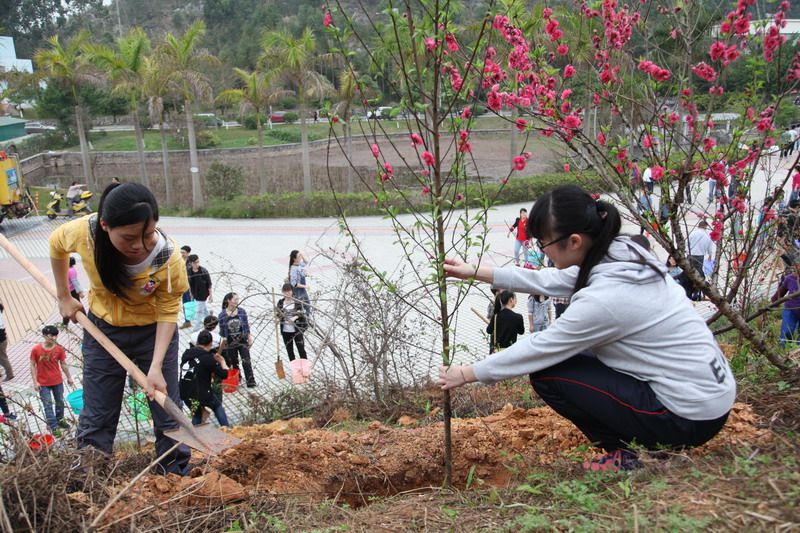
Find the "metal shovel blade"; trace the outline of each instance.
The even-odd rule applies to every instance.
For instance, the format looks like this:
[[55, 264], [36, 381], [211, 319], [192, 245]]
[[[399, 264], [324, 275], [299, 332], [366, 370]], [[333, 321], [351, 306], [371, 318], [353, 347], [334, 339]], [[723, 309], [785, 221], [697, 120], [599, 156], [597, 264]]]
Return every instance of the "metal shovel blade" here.
[[208, 423], [193, 426], [191, 431], [181, 427], [163, 432], [169, 437], [177, 441], [182, 442], [188, 446], [210, 455], [217, 454], [240, 443], [241, 439], [222, 431]]
[[162, 406], [167, 413], [180, 427], [163, 432], [174, 440], [182, 442], [188, 446], [211, 455], [218, 453], [241, 442], [238, 438], [223, 432], [208, 424], [194, 426], [188, 418], [183, 414], [178, 406], [167, 396], [163, 396]]

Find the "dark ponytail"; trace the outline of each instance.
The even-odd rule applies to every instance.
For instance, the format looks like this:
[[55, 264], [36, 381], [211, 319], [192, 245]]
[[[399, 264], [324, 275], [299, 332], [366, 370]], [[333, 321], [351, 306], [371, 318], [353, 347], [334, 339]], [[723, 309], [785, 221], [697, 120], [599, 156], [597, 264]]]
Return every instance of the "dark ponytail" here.
[[[582, 234], [591, 238], [592, 243], [581, 265], [575, 288], [575, 292], [587, 286], [591, 270], [605, 257], [612, 242], [619, 234], [621, 227], [621, 220], [618, 210], [610, 203], [595, 199], [579, 187], [572, 185], [566, 185], [554, 189], [546, 193], [536, 201], [531, 210], [527, 225], [527, 234], [539, 239], [546, 235], [555, 238], [575, 234]], [[553, 246], [566, 246], [563, 242], [553, 244]]]
[[496, 317], [500, 311], [504, 308], [508, 301], [515, 297], [514, 293], [508, 290], [502, 290], [495, 296], [494, 307], [494, 317]]
[[112, 244], [107, 231], [103, 230], [100, 223], [102, 220], [110, 229], [134, 224], [143, 223], [142, 239], [144, 240], [144, 233], [151, 221], [157, 222], [159, 218], [157, 202], [152, 192], [141, 184], [131, 182], [123, 184], [111, 184], [104, 190], [99, 203], [94, 239], [94, 262], [101, 280], [105, 288], [125, 301], [124, 289], [132, 286], [132, 282], [124, 266], [124, 257]]

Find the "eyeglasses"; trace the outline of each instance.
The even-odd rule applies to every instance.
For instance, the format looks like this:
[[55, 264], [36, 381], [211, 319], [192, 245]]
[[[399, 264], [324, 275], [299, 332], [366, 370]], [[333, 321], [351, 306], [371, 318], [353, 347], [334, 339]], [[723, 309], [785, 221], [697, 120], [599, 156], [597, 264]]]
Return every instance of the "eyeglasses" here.
[[538, 239], [536, 239], [536, 244], [539, 249], [539, 250], [543, 252], [545, 248], [569, 238], [570, 234], [568, 234], [560, 237], [554, 240], [544, 244]]

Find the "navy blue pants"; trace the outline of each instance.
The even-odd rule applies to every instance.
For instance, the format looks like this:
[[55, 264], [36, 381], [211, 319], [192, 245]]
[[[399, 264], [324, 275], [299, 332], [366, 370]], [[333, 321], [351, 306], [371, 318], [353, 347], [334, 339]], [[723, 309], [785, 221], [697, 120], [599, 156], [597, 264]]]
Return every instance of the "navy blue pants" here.
[[539, 372], [530, 375], [532, 386], [539, 396], [560, 415], [570, 420], [591, 442], [608, 451], [627, 448], [633, 442], [648, 449], [669, 448], [676, 449], [701, 445], [717, 434], [727, 419], [727, 414], [715, 420], [701, 421], [688, 420], [672, 413], [663, 406], [647, 383], [611, 369], [594, 357], [585, 355], [576, 355], [570, 359]]
[[[111, 455], [118, 424], [125, 386], [126, 372], [91, 335], [85, 332], [83, 344], [84, 367], [83, 372], [83, 389], [84, 407], [80, 414], [77, 438], [79, 447], [91, 446]], [[89, 319], [147, 375], [152, 361], [156, 332], [156, 324], [144, 326], [115, 327], [89, 313]], [[168, 348], [162, 367], [162, 372], [167, 385], [168, 396], [180, 407], [181, 403], [179, 395], [178, 335], [177, 330]], [[149, 401], [154, 426], [156, 455], [161, 456], [174, 445], [175, 441], [163, 434], [164, 430], [177, 429], [177, 425], [155, 401]], [[159, 468], [163, 472], [186, 474], [191, 453], [188, 447], [182, 444], [161, 461]]]

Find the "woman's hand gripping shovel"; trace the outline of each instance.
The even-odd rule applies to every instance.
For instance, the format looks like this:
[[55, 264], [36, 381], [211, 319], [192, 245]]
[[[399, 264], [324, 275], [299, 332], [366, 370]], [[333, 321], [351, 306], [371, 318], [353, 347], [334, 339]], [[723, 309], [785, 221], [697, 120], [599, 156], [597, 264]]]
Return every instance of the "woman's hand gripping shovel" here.
[[[191, 447], [207, 454], [216, 454], [239, 443], [240, 439], [225, 433], [208, 424], [193, 426], [191, 422], [181, 411], [174, 401], [162, 392], [156, 389], [154, 399], [179, 426], [179, 429], [164, 431], [166, 435]], [[143, 389], [147, 389], [146, 375], [98, 328], [89, 319], [83, 312], [79, 312], [76, 317], [79, 324], [106, 349], [111, 356], [124, 368]], [[0, 234], [0, 246], [7, 252], [53, 297], [57, 299], [57, 291], [50, 281], [4, 236]]]

